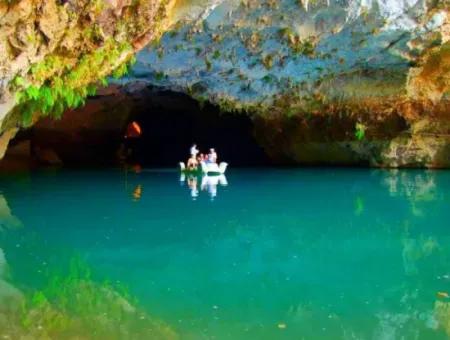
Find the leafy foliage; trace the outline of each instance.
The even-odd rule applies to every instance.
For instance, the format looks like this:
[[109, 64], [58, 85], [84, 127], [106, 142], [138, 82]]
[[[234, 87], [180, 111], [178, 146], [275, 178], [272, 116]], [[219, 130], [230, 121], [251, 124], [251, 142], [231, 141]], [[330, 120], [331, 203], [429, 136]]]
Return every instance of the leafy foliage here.
[[122, 61], [123, 56], [131, 53], [131, 46], [127, 44], [119, 44], [111, 40], [91, 54], [85, 54], [74, 64], [67, 58], [56, 55], [47, 57], [41, 62], [31, 67], [28, 76], [29, 82], [19, 76], [12, 81], [11, 85], [16, 91], [16, 100], [22, 116], [22, 125], [27, 126], [31, 125], [34, 113], [39, 113], [45, 116], [49, 115], [59, 119], [66, 109], [74, 109], [84, 104], [87, 96], [95, 95], [98, 82], [105, 87], [108, 83], [105, 77], [113, 70], [112, 74], [115, 78], [119, 78], [128, 73], [129, 69], [127, 62], [131, 63], [136, 60], [132, 58]]
[[365, 137], [365, 132], [367, 128], [364, 124], [358, 122], [355, 126], [355, 137], [360, 141], [364, 139]]

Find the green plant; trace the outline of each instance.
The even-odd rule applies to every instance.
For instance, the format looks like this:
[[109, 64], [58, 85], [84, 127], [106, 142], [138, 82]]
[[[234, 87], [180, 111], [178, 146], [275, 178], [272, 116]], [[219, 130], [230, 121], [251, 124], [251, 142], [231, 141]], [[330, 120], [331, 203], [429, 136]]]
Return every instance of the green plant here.
[[269, 75], [265, 75], [262, 79], [266, 84], [267, 82], [267, 84], [272, 82], [272, 77]]
[[165, 77], [165, 76], [164, 72], [157, 72], [155, 75], [155, 80], [160, 81], [162, 81]]
[[[34, 114], [50, 115], [55, 118], [60, 118], [64, 110], [76, 108], [85, 103], [85, 97], [95, 95], [98, 82], [105, 87], [108, 83], [105, 77], [112, 72], [113, 77], [120, 77], [127, 73], [129, 69], [128, 63], [132, 63], [136, 60], [130, 56], [132, 49], [128, 43], [118, 44], [114, 41], [110, 40], [92, 53], [83, 55], [78, 61], [72, 61], [64, 56], [53, 55], [46, 58], [41, 62], [32, 66], [26, 78], [18, 76], [9, 84], [16, 93], [17, 110], [22, 113], [22, 125], [29, 126], [32, 122]], [[122, 60], [124, 55], [129, 57]]]
[[212, 69], [212, 64], [206, 57], [205, 60], [206, 70], [209, 71]]
[[262, 59], [262, 63], [267, 70], [269, 70], [273, 67], [274, 59], [273, 55], [269, 54], [266, 54]]
[[355, 124], [355, 137], [360, 141], [364, 139], [365, 137], [365, 132], [367, 128], [365, 125], [359, 122]]
[[292, 31], [292, 29], [288, 27], [279, 30], [278, 34], [279, 34], [280, 38], [284, 39], [287, 43], [291, 50], [296, 54], [305, 55], [303, 56], [313, 57], [315, 54], [315, 40], [312, 36], [305, 39], [301, 39], [299, 35]]

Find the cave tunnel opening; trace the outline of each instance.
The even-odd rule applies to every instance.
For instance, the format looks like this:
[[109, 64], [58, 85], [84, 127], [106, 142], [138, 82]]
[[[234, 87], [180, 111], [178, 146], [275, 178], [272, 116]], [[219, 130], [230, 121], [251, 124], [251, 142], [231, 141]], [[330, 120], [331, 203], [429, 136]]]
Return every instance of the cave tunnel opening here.
[[[78, 109], [65, 112], [61, 120], [57, 120], [46, 117], [37, 122], [31, 129], [19, 133], [12, 143], [3, 163], [20, 158], [34, 165], [62, 165], [66, 167], [102, 167], [115, 166], [122, 163], [137, 164], [146, 167], [163, 167], [176, 168], [180, 161], [186, 162], [189, 156], [189, 149], [195, 142], [202, 153], [207, 153], [210, 148], [216, 148], [219, 157], [218, 161], [224, 161], [235, 167], [250, 167], [272, 165], [269, 159], [254, 137], [252, 120], [248, 115], [221, 111], [219, 107], [208, 103], [202, 105], [188, 95], [145, 85], [134, 89], [127, 87], [106, 88], [102, 93], [88, 99], [86, 105]], [[142, 132], [139, 138], [125, 139], [127, 127], [131, 122], [137, 122]]]
[[136, 99], [129, 118], [129, 122], [136, 121], [142, 130], [140, 137], [126, 142], [131, 149], [130, 162], [136, 162], [147, 167], [174, 167], [181, 161], [185, 162], [189, 156], [189, 150], [192, 144], [196, 144], [201, 153], [208, 153], [210, 148], [215, 148], [219, 157], [219, 162], [224, 161], [235, 167], [265, 166], [271, 164], [264, 151], [258, 144], [253, 135], [253, 123], [250, 117], [244, 114], [222, 112], [219, 107], [208, 103], [202, 105], [187, 95], [170, 91], [150, 91]]

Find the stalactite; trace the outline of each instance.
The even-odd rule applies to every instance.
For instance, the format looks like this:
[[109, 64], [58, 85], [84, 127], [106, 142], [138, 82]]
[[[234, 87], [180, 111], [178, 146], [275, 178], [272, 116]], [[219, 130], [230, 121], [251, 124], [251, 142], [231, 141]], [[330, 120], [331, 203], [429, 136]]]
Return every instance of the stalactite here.
[[303, 8], [304, 6], [305, 11], [308, 11], [309, 5], [309, 0], [300, 0], [302, 4]]
[[[309, 0], [300, 0], [303, 7], [304, 7], [305, 11], [308, 11], [309, 9]], [[331, 4], [331, 0], [326, 0], [327, 7], [329, 7]]]

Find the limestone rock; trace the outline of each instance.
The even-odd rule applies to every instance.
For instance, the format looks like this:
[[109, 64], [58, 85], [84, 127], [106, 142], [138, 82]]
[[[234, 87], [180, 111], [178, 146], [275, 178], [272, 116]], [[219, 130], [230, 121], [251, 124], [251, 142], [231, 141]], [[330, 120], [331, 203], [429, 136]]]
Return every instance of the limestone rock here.
[[68, 13], [64, 9], [57, 5], [56, 0], [48, 0], [43, 3], [40, 10], [42, 19], [39, 22], [39, 27], [40, 31], [44, 34], [48, 42], [47, 44], [50, 51], [54, 49], [65, 32], [66, 26], [68, 23]]
[[[433, 2], [422, 0], [400, 1], [393, 0], [305, 1], [284, 0], [279, 2], [237, 1], [227, 0], [211, 13], [202, 25], [186, 25], [164, 35], [159, 45], [140, 51], [134, 70], [136, 77], [157, 85], [185, 92], [202, 101], [209, 101], [219, 105], [226, 111], [235, 110], [248, 113], [255, 118], [257, 135], [266, 151], [278, 162], [300, 164], [337, 164], [387, 166], [447, 167], [449, 98], [450, 82], [448, 45], [449, 5], [447, 0]], [[418, 135], [415, 127], [428, 120], [428, 137]], [[356, 135], [356, 126], [363, 126], [368, 132], [359, 141]]]
[[13, 139], [18, 131], [18, 128], [13, 128], [3, 132], [0, 136], [0, 159], [3, 158], [9, 143], [11, 139]]
[[[134, 53], [156, 38], [176, 20], [181, 20], [189, 15], [178, 9], [185, 6], [174, 0], [106, 0], [94, 1], [86, 0], [50, 1], [18, 0], [0, 3], [0, 135], [7, 129], [14, 127], [27, 128], [39, 119], [41, 115], [52, 115], [58, 118], [66, 108], [79, 105], [98, 83], [114, 71], [123, 72], [123, 64], [131, 60]], [[216, 5], [222, 0], [198, 0], [204, 10]], [[33, 95], [28, 96], [27, 89], [31, 89]], [[10, 123], [6, 126], [1, 122], [6, 120]]]

